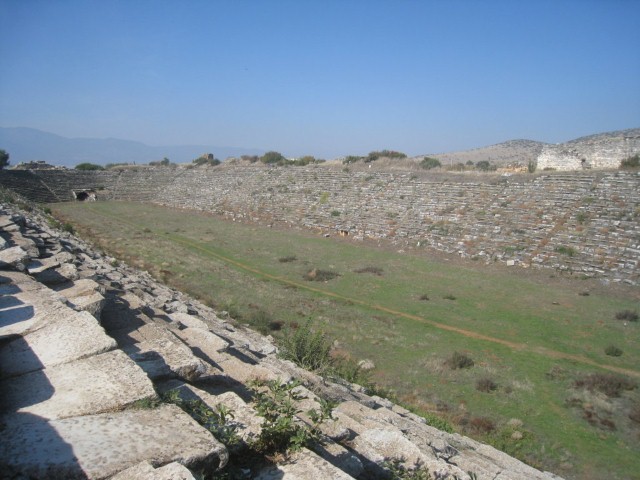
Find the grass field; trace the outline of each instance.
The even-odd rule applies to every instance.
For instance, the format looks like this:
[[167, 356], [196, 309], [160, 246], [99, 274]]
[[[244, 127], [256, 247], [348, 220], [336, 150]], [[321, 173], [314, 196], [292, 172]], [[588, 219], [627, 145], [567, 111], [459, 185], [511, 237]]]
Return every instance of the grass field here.
[[[640, 479], [640, 394], [636, 385], [640, 380], [640, 321], [615, 319], [617, 313], [640, 311], [638, 290], [604, 289], [594, 281], [554, 278], [553, 271], [538, 273], [469, 264], [428, 256], [402, 253], [296, 231], [285, 231], [225, 221], [202, 214], [122, 202], [51, 204], [54, 215], [73, 224], [81, 235], [132, 265], [144, 268], [161, 280], [221, 310], [226, 310], [243, 323], [258, 323], [277, 337], [287, 330], [276, 330], [281, 325], [300, 323], [309, 318], [335, 342], [336, 349], [357, 359], [370, 359], [375, 363], [374, 382], [393, 390], [402, 402], [421, 412], [434, 412], [452, 422], [457, 431], [490, 443], [531, 464], [569, 478]], [[474, 360], [471, 368], [452, 369], [446, 362], [456, 351]], [[329, 271], [338, 275], [327, 281], [306, 280], [310, 273], [316, 279]], [[606, 355], [605, 348], [613, 346], [624, 352], [618, 356]]]

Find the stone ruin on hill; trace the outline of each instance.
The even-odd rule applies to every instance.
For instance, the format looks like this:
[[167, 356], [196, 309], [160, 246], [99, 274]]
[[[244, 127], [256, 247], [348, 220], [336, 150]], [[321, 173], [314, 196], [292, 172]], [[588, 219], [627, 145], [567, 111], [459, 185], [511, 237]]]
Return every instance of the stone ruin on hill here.
[[[0, 417], [3, 439], [0, 445], [0, 477], [14, 479], [194, 479], [195, 473], [224, 467], [232, 455], [242, 456], [252, 441], [259, 437], [264, 426], [248, 383], [251, 379], [298, 381], [295, 422], [301, 425], [313, 422], [306, 411], [319, 407], [323, 399], [332, 400], [334, 420], [320, 424], [319, 440], [278, 462], [258, 462], [244, 472], [245, 478], [297, 480], [389, 478], [388, 462], [398, 462], [408, 468], [420, 463], [437, 479], [552, 480], [560, 477], [536, 470], [488, 446], [465, 437], [436, 430], [422, 418], [382, 398], [366, 395], [361, 387], [347, 383], [336, 384], [278, 358], [272, 341], [250, 330], [231, 324], [222, 314], [177, 291], [156, 282], [148, 274], [117, 263], [74, 236], [50, 227], [36, 208], [27, 214], [7, 205], [0, 205], [0, 392]], [[239, 442], [228, 446], [219, 431], [217, 437], [182, 409], [194, 400], [209, 413], [230, 408]], [[171, 403], [159, 402], [159, 394], [172, 399]]]
[[206, 169], [152, 168], [139, 170], [90, 172], [70, 170], [0, 171], [0, 184], [38, 202], [73, 201], [75, 192], [94, 192], [97, 200], [129, 200], [214, 213], [235, 221], [308, 228], [325, 235], [343, 235], [358, 241], [369, 239], [387, 241], [401, 249], [432, 249], [484, 263], [499, 263], [522, 268], [546, 268], [570, 275], [601, 278], [603, 282], [624, 282], [634, 286], [640, 282], [640, 171], [583, 171], [579, 173], [540, 173], [532, 175], [504, 176], [491, 175], [444, 177], [427, 173], [366, 171], [356, 172], [338, 171], [318, 165], [294, 168], [230, 165]]

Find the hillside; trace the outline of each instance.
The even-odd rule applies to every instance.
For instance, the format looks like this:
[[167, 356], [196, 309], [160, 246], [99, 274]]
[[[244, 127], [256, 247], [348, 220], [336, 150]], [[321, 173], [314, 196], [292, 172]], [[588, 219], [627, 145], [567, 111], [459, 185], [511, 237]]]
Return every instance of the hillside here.
[[257, 149], [203, 145], [162, 146], [151, 146], [135, 141], [110, 138], [103, 139], [89, 138], [68, 138], [35, 129], [18, 127], [14, 128], [0, 127], [0, 147], [10, 153], [10, 165], [37, 160], [43, 160], [51, 164], [72, 167], [80, 163], [89, 162], [103, 165], [109, 163], [144, 163], [161, 160], [165, 157], [176, 163], [189, 162], [206, 152], [212, 153], [218, 158], [222, 159], [232, 156], [263, 154], [263, 151]]
[[530, 161], [535, 161], [545, 145], [548, 145], [543, 142], [522, 139], [518, 139], [484, 147], [469, 150], [445, 153], [425, 155], [430, 157], [437, 158], [445, 166], [461, 163], [465, 164], [470, 161], [474, 163], [485, 160], [496, 165], [504, 165], [512, 163], [518, 163], [526, 165]]

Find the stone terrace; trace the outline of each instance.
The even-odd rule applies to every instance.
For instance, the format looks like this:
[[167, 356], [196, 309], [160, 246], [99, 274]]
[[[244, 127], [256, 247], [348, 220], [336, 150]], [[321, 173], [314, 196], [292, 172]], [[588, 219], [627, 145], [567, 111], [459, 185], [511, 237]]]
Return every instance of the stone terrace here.
[[[262, 418], [257, 415], [247, 382], [253, 378], [303, 382], [296, 390], [305, 397], [297, 404], [301, 412], [318, 405], [319, 397], [335, 401], [334, 420], [322, 425], [322, 441], [281, 461], [254, 467], [245, 477], [264, 479], [372, 479], [388, 477], [382, 461], [396, 459], [411, 465], [419, 461], [439, 479], [491, 479], [550, 479], [559, 477], [536, 470], [492, 448], [456, 434], [447, 434], [427, 425], [425, 420], [382, 398], [365, 395], [357, 385], [333, 383], [279, 359], [271, 340], [230, 323], [206, 306], [153, 280], [148, 274], [120, 265], [75, 237], [48, 227], [36, 209], [28, 214], [0, 204], [0, 422], [3, 426], [3, 440], [0, 446], [0, 477], [12, 479], [112, 478], [117, 479], [194, 479], [192, 473], [220, 468], [229, 460], [229, 449], [176, 405], [157, 402], [159, 392], [172, 392], [182, 399], [199, 399], [211, 408], [221, 404], [231, 409], [241, 438], [240, 453], [261, 433]], [[300, 412], [297, 422], [310, 421]]]
[[635, 285], [640, 279], [637, 256], [640, 249], [640, 173], [623, 171], [543, 174], [516, 177], [498, 176], [460, 176], [459, 182], [423, 173], [350, 172], [332, 170], [324, 166], [273, 168], [255, 165], [208, 168], [147, 168], [134, 171], [112, 172], [45, 171], [39, 172], [0, 172], [0, 183], [38, 201], [71, 200], [73, 190], [94, 188], [100, 199], [130, 200], [156, 203], [173, 207], [208, 211], [236, 220], [311, 228], [326, 234], [342, 234], [357, 239], [385, 239], [403, 248], [430, 248], [485, 262], [503, 262], [514, 266], [548, 268]]

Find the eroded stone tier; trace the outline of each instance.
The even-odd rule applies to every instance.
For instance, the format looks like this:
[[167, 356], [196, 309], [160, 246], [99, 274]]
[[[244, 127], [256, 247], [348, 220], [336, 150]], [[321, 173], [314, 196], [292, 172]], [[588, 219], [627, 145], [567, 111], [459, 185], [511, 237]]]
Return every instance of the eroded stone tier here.
[[0, 171], [0, 183], [38, 202], [72, 201], [82, 191], [96, 192], [98, 200], [130, 200], [212, 212], [235, 220], [271, 224], [276, 223], [319, 230], [323, 233], [347, 235], [356, 239], [386, 239], [403, 248], [430, 248], [485, 262], [504, 262], [515, 266], [548, 268], [637, 285], [639, 279], [638, 260], [640, 256], [640, 173], [622, 171], [542, 174], [516, 177], [461, 177], [459, 181], [412, 173], [358, 172], [337, 171], [321, 166], [290, 168], [269, 168], [262, 166], [226, 166], [215, 168], [149, 168], [132, 171], [83, 172], [73, 171]]

